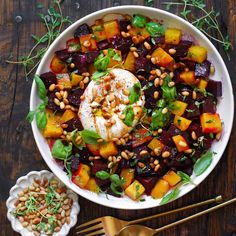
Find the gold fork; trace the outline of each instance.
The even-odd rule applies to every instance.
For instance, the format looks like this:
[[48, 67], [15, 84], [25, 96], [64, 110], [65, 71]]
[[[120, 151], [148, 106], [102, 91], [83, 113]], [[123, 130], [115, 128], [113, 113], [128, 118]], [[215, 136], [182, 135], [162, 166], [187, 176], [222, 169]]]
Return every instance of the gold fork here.
[[160, 232], [175, 226], [193, 219], [198, 217], [216, 210], [220, 208], [224, 207], [228, 205], [236, 202], [236, 198], [231, 199], [223, 203], [205, 210], [177, 221], [164, 226], [156, 229], [154, 229], [141, 225], [129, 225], [122, 228], [119, 233], [114, 235], [116, 236], [151, 236], [155, 235]]
[[178, 212], [179, 212], [200, 206], [201, 206], [212, 203], [217, 203], [222, 201], [222, 196], [216, 196], [218, 197], [201, 202], [186, 206], [173, 210], [166, 212], [161, 213], [146, 217], [131, 221], [126, 221], [110, 216], [106, 216], [95, 219], [85, 223], [75, 228], [78, 230], [75, 234], [79, 234], [89, 236], [93, 236], [101, 234], [104, 234], [108, 236], [113, 236], [117, 234], [122, 228], [128, 225], [135, 224], [152, 219], [162, 216], [167, 215]]

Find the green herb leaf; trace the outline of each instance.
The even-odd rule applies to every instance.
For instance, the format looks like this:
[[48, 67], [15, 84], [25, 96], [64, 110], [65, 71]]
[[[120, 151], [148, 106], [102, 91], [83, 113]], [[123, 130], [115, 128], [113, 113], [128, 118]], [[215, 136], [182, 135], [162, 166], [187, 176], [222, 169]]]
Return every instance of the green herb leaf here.
[[139, 28], [144, 28], [146, 24], [147, 20], [145, 16], [137, 14], [137, 15], [134, 16], [131, 21], [132, 25]]
[[125, 120], [124, 118], [123, 123], [127, 125], [127, 126], [131, 126], [133, 125], [134, 115], [133, 107], [131, 106], [127, 106], [123, 112], [124, 116], [125, 114]]
[[177, 198], [180, 192], [179, 188], [175, 188], [175, 189], [170, 192], [170, 193], [163, 197], [160, 203], [160, 205], [163, 205]]
[[95, 59], [94, 63], [94, 67], [99, 71], [105, 71], [107, 69], [108, 65], [110, 62], [110, 57], [108, 56], [106, 56], [102, 53], [100, 53], [98, 57]]
[[64, 160], [68, 158], [72, 153], [72, 145], [64, 145], [60, 139], [58, 139], [54, 144], [52, 150], [52, 155], [57, 159]]
[[122, 192], [117, 190], [115, 185], [112, 183], [111, 183], [110, 187], [113, 192], [118, 195], [122, 195], [124, 193]]
[[160, 24], [155, 22], [148, 22], [146, 25], [146, 30], [150, 33], [151, 37], [159, 37], [164, 35], [165, 33], [164, 27]]
[[138, 83], [134, 84], [130, 91], [129, 98], [129, 103], [132, 104], [138, 101], [141, 95], [141, 85], [139, 81]]
[[111, 182], [113, 183], [115, 187], [121, 187], [125, 182], [126, 181], [122, 178], [121, 180], [118, 174], [112, 174], [110, 177]]
[[35, 75], [34, 79], [36, 83], [39, 95], [40, 98], [43, 99], [47, 96], [46, 95], [47, 91], [45, 86], [43, 82], [39, 76], [37, 75]]
[[47, 119], [45, 111], [37, 111], [36, 114], [36, 123], [38, 128], [42, 130], [43, 129], [46, 127], [47, 123]]
[[196, 175], [197, 176], [201, 175], [210, 165], [212, 162], [213, 153], [211, 151], [207, 151], [206, 153], [202, 155], [199, 159], [197, 159], [196, 163], [194, 165], [193, 170]]
[[26, 119], [30, 124], [33, 120], [36, 112], [36, 111], [31, 111], [27, 114]]
[[103, 71], [101, 72], [97, 71], [94, 73], [93, 74], [91, 78], [92, 80], [98, 83], [102, 82], [101, 81], [101, 78], [107, 75], [108, 75], [109, 72], [107, 71]]
[[76, 143], [76, 138], [81, 134], [76, 130], [75, 130], [71, 132], [71, 140], [74, 146], [80, 150], [82, 150], [85, 146], [85, 144], [86, 143], [82, 142], [79, 144]]
[[173, 101], [176, 100], [177, 96], [176, 86], [175, 88], [175, 86], [169, 87], [169, 85], [168, 85], [171, 80], [169, 75], [167, 75], [164, 80], [164, 82], [162, 86], [161, 87], [162, 91], [162, 95], [163, 99], [167, 101], [168, 103]]
[[162, 112], [162, 108], [158, 109], [155, 109], [152, 113], [152, 119], [151, 126], [152, 130], [156, 130], [155, 129], [164, 127], [166, 125], [170, 118], [170, 112], [168, 111], [167, 113], [163, 114]]
[[192, 183], [191, 177], [187, 174], [181, 171], [178, 171], [177, 174], [178, 175], [182, 178], [181, 179], [182, 183], [186, 184], [187, 183]]
[[110, 174], [108, 172], [101, 170], [103, 171], [100, 171], [96, 172], [96, 177], [97, 177], [102, 180], [106, 180], [110, 178]]
[[80, 134], [83, 140], [86, 144], [97, 144], [97, 140], [102, 138], [101, 137], [101, 136], [96, 133], [96, 132], [85, 129], [84, 130], [80, 132]]
[[121, 62], [122, 59], [121, 58], [119, 54], [116, 54], [111, 58], [116, 61]]

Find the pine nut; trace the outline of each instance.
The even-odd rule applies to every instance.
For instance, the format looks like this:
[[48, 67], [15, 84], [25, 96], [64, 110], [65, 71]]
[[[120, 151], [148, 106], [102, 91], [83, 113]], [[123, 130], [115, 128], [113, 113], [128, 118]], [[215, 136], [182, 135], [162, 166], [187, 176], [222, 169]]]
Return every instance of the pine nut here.
[[140, 153], [140, 156], [144, 156], [148, 154], [148, 151], [147, 150], [144, 150], [140, 151], [139, 155]]
[[55, 94], [58, 99], [61, 100], [62, 98], [62, 94], [61, 96], [60, 92], [56, 92]]
[[138, 162], [138, 166], [141, 168], [144, 168], [145, 166], [145, 164], [141, 162]]
[[212, 76], [215, 72], [215, 68], [214, 65], [211, 64], [210, 69], [210, 73]]
[[175, 86], [175, 82], [171, 81], [171, 83], [170, 81], [168, 85], [170, 86], [168, 87], [172, 87]]
[[156, 74], [159, 78], [161, 75], [161, 70], [157, 69], [156, 70]]
[[127, 30], [130, 30], [131, 29], [131, 25], [128, 25], [127, 28]]
[[160, 163], [158, 162], [160, 161], [156, 160], [154, 161], [154, 165], [156, 165]]
[[162, 114], [166, 114], [168, 112], [168, 108], [166, 107], [162, 109]]
[[197, 138], [195, 131], [192, 131], [191, 136], [193, 140], [196, 140]]
[[151, 55], [147, 54], [149, 55], [146, 55], [146, 57], [148, 60], [151, 59]]
[[137, 51], [137, 48], [135, 47], [130, 47], [130, 51], [132, 52]]
[[84, 82], [82, 81], [80, 81], [79, 86], [81, 89], [84, 89], [85, 85], [84, 87]]
[[85, 77], [83, 80], [84, 84], [87, 84], [89, 81], [89, 77]]
[[192, 94], [192, 98], [195, 100], [197, 97], [197, 95], [195, 91], [193, 91]]
[[134, 50], [133, 54], [135, 58], [138, 58], [139, 56], [139, 54], [135, 51]]
[[88, 72], [84, 72], [83, 71], [82, 76], [86, 77], [90, 76], [90, 73]]
[[170, 156], [170, 152], [168, 151], [166, 151], [162, 153], [162, 157], [164, 158], [168, 158]]
[[149, 43], [145, 41], [144, 43], [144, 47], [148, 50], [152, 49], [151, 48], [151, 45]]
[[83, 96], [82, 94], [80, 97], [81, 100], [84, 100], [85, 98], [84, 94]]
[[75, 64], [74, 63], [70, 63], [70, 68], [72, 68], [72, 70], [75, 66]]
[[170, 49], [169, 50], [170, 55], [171, 54], [175, 54], [176, 53], [176, 49], [172, 48]]
[[159, 95], [159, 92], [157, 91], [155, 91], [153, 95], [154, 99], [158, 99]]
[[97, 140], [98, 143], [100, 143], [104, 141], [101, 137], [100, 139]]
[[157, 77], [154, 81], [154, 86], [157, 87], [158, 87], [160, 83], [160, 79], [158, 78]]
[[160, 164], [157, 164], [154, 169], [155, 173], [156, 172], [159, 170], [160, 166]]
[[164, 131], [160, 128], [159, 127], [158, 132], [159, 134], [163, 132]]
[[159, 148], [155, 148], [154, 150], [154, 154], [157, 156], [159, 156], [161, 153], [161, 149]]
[[126, 152], [122, 151], [121, 154], [121, 155], [124, 159], [128, 160], [129, 158]]
[[60, 109], [62, 109], [62, 111], [65, 107], [65, 106], [64, 102], [60, 102]]
[[217, 133], [215, 137], [217, 141], [219, 141], [221, 137], [222, 133], [220, 132], [218, 133]]
[[49, 87], [49, 91], [55, 91], [53, 90], [57, 87], [56, 86], [55, 84], [51, 84]]
[[184, 151], [184, 152], [188, 154], [192, 153], [192, 149], [188, 149]]
[[139, 42], [139, 40], [137, 36], [134, 36], [133, 35], [132, 40], [134, 44], [138, 44]]
[[129, 96], [130, 92], [128, 89], [123, 89], [122, 92], [124, 95]]
[[165, 72], [159, 77], [162, 79], [164, 79], [167, 75], [167, 73]]
[[189, 96], [189, 92], [187, 91], [183, 91], [181, 94], [184, 96]]
[[154, 64], [158, 63], [157, 62], [155, 57], [151, 57], [151, 62]]
[[184, 142], [183, 141], [179, 141], [178, 145], [179, 143], [179, 146], [183, 147], [187, 147], [187, 144]]
[[83, 46], [87, 48], [90, 47], [91, 44], [89, 40], [85, 40], [83, 43]]
[[122, 37], [126, 38], [127, 36], [126, 32], [122, 31], [121, 33]]
[[125, 119], [125, 115], [124, 114], [120, 114], [118, 115], [119, 119], [124, 120]]

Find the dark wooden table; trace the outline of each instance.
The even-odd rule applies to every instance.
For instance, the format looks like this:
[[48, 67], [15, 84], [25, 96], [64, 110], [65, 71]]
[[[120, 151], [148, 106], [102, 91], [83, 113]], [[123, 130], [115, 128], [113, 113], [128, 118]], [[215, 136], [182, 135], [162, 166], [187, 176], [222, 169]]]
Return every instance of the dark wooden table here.
[[[16, 59], [23, 55], [31, 49], [33, 42], [30, 36], [32, 33], [40, 36], [44, 29], [37, 16], [36, 0], [1, 0], [0, 17], [0, 132], [0, 231], [2, 236], [8, 236], [17, 235], [12, 229], [10, 224], [6, 217], [6, 209], [5, 202], [8, 197], [9, 189], [14, 185], [17, 178], [33, 170], [37, 170], [48, 169], [37, 148], [33, 137], [30, 125], [25, 121], [25, 117], [29, 109], [29, 99], [32, 80], [26, 81], [21, 66], [5, 64], [5, 60], [11, 55]], [[236, 196], [236, 158], [235, 154], [236, 138], [236, 127], [234, 126], [232, 132], [227, 148], [220, 162], [207, 179], [199, 186], [189, 194], [174, 202], [165, 206], [146, 210], [132, 211], [118, 210], [101, 206], [80, 197], [79, 202], [81, 206], [81, 211], [79, 215], [79, 223], [101, 216], [110, 215], [129, 220], [168, 210], [199, 201], [221, 194], [226, 198], [231, 198]], [[185, 236], [189, 235], [194, 236], [236, 236], [236, 205], [231, 206], [195, 220], [165, 232], [159, 235]], [[70, 16], [73, 21], [97, 10], [113, 6], [129, 4], [134, 4], [145, 5], [145, 0], [65, 0], [62, 6], [64, 14]], [[230, 0], [226, 1], [218, 0], [207, 0], [207, 6], [213, 5], [217, 11], [221, 12], [220, 21], [223, 28], [228, 28], [228, 32], [234, 47], [236, 46], [236, 0]], [[223, 57], [230, 73], [234, 89], [236, 91], [236, 80], [234, 79], [236, 72], [236, 53], [231, 51], [231, 61], [228, 61], [221, 48], [216, 45]], [[157, 227], [166, 223], [170, 222], [188, 214], [196, 212], [195, 209], [191, 211], [166, 217], [148, 222], [148, 226]], [[154, 1], [154, 7], [164, 8], [160, 1]], [[51, 2], [48, 0], [40, 0], [46, 7]], [[16, 16], [22, 16], [22, 22], [16, 23]], [[70, 235], [75, 235], [75, 230], [71, 230]]]

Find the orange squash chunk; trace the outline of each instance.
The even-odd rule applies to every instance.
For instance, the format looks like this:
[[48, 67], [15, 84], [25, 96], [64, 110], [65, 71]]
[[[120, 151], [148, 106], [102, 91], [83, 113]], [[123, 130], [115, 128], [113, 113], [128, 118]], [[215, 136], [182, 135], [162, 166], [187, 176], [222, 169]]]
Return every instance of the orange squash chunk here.
[[90, 178], [90, 167], [88, 165], [80, 163], [78, 168], [76, 172], [72, 174], [74, 175], [72, 177], [72, 182], [79, 186], [79, 187], [84, 188], [87, 184]]
[[180, 75], [180, 79], [185, 83], [189, 85], [193, 85], [196, 84], [195, 76], [195, 72], [193, 71], [183, 71], [185, 72], [181, 72]]
[[56, 56], [54, 56], [50, 64], [50, 69], [55, 73], [63, 73], [67, 72], [66, 64], [62, 61]]
[[77, 74], [73, 72], [71, 74], [71, 86], [74, 87], [78, 86], [79, 84], [83, 79], [83, 77], [82, 76]]
[[119, 24], [117, 20], [111, 20], [113, 21], [108, 21], [104, 23], [104, 26], [103, 24], [106, 33], [106, 37], [109, 39], [117, 35], [120, 35], [120, 29]]
[[178, 151], [179, 152], [183, 152], [189, 149], [188, 143], [187, 142], [183, 136], [181, 135], [176, 135], [172, 137], [172, 139], [174, 142]]
[[97, 49], [97, 46], [96, 41], [93, 36], [92, 34], [87, 34], [89, 35], [84, 35], [80, 37], [80, 41], [82, 53], [83, 52], [93, 51]]
[[85, 189], [87, 189], [93, 192], [98, 193], [100, 192], [100, 189], [95, 180], [95, 178], [90, 178], [85, 187]]
[[66, 110], [65, 111], [62, 116], [61, 115], [60, 122], [61, 124], [65, 123], [70, 120], [74, 118], [76, 115], [72, 110], [68, 109]]
[[153, 188], [151, 192], [151, 196], [156, 199], [160, 199], [161, 198], [168, 192], [170, 187], [167, 181], [163, 179], [159, 179]]
[[188, 59], [192, 60], [198, 63], [201, 63], [206, 60], [207, 56], [207, 49], [201, 46], [194, 45], [189, 48], [188, 53], [187, 55]]
[[206, 80], [202, 79], [201, 79], [198, 85], [198, 88], [201, 90], [205, 90], [207, 86], [208, 82]]
[[104, 158], [108, 158], [110, 156], [114, 156], [118, 154], [118, 150], [115, 144], [113, 143], [115, 142], [110, 141], [112, 142], [108, 142], [104, 144], [101, 144], [100, 147], [100, 155]]
[[187, 103], [180, 101], [177, 100], [172, 103], [170, 104], [174, 106], [173, 107], [171, 110], [171, 113], [179, 116], [183, 115], [188, 105]]
[[[148, 148], [152, 149], [153, 150], [157, 149], [159, 151], [157, 152], [161, 154], [162, 150], [164, 147], [165, 146], [161, 143], [162, 142], [157, 139], [158, 138], [153, 138], [149, 144], [148, 143]], [[156, 154], [156, 151], [155, 152]]]
[[192, 121], [180, 116], [176, 115], [175, 114], [174, 121], [174, 125], [179, 129], [182, 131], [183, 131], [187, 130]]
[[177, 184], [181, 181], [181, 177], [178, 175], [172, 170], [168, 171], [163, 177], [163, 179], [167, 181], [171, 187], [175, 186]]
[[130, 71], [133, 72], [135, 71], [135, 58], [133, 54], [134, 53], [130, 51], [127, 56], [124, 63], [124, 67], [125, 69]]
[[141, 195], [145, 192], [145, 188], [144, 187], [141, 183], [136, 180], [134, 180], [134, 182], [125, 189], [125, 194], [132, 199], [135, 200], [139, 199]]
[[92, 30], [94, 35], [95, 35], [95, 39], [98, 43], [99, 42], [106, 39], [107, 38], [105, 30], [103, 26], [99, 24], [100, 25], [96, 25], [92, 26]]
[[152, 54], [152, 58], [153, 56], [156, 60], [156, 64], [160, 65], [158, 66], [166, 67], [173, 63], [174, 61], [174, 59], [164, 50], [160, 47], [158, 47]]
[[120, 177], [122, 178], [126, 181], [125, 182], [122, 186], [123, 189], [126, 189], [132, 182], [134, 178], [134, 169], [128, 168], [124, 168], [121, 170]]
[[200, 120], [203, 134], [204, 133], [220, 133], [222, 130], [222, 126], [219, 114], [217, 113], [213, 114], [209, 113], [203, 113], [202, 115], [201, 113]]
[[172, 28], [167, 28], [165, 32], [165, 43], [169, 44], [173, 44], [176, 45], [180, 43], [182, 33], [180, 29]]
[[72, 87], [70, 78], [68, 74], [58, 74], [56, 75], [57, 79], [57, 84], [61, 86], [61, 89], [71, 89]]

